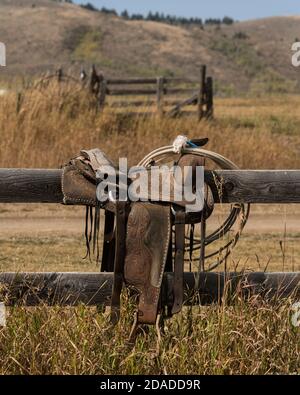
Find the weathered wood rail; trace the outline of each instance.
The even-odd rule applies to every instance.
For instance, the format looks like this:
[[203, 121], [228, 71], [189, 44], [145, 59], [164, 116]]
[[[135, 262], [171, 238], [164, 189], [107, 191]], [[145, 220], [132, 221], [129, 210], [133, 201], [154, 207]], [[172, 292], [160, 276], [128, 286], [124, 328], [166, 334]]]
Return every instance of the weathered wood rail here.
[[[32, 306], [42, 303], [50, 304], [75, 305], [79, 303], [90, 305], [108, 304], [110, 299], [113, 278], [111, 273], [0, 273], [0, 293], [8, 305], [21, 304]], [[300, 203], [300, 170], [218, 170], [205, 172], [205, 178], [212, 189], [216, 203]], [[199, 289], [195, 289], [195, 274], [186, 272], [184, 277], [185, 289], [185, 303], [199, 303], [199, 298], [191, 298], [191, 294], [199, 292], [202, 304], [206, 304], [221, 301], [224, 294], [230, 296], [238, 291], [246, 298], [252, 295], [261, 295], [267, 300], [292, 296], [299, 299], [300, 293], [300, 273], [200, 273]], [[50, 170], [38, 169], [0, 169], [0, 203], [62, 203], [61, 178], [63, 170], [55, 169]], [[173, 296], [173, 273], [166, 273], [162, 290], [162, 299], [171, 305]]]
[[[98, 305], [109, 305], [110, 301], [113, 279], [113, 273], [0, 273], [0, 288], [3, 300], [10, 306], [15, 305], [34, 306], [42, 304], [53, 305], [69, 305], [73, 306], [83, 303], [89, 306]], [[201, 305], [221, 302], [225, 296], [228, 300], [236, 294], [246, 299], [253, 296], [261, 296], [266, 301], [273, 302], [277, 299], [292, 297], [296, 299], [300, 297], [300, 273], [266, 273], [262, 272], [250, 273], [200, 273], [199, 288], [195, 288], [197, 273], [184, 273], [185, 304], [199, 304], [199, 299], [192, 298], [195, 294], [199, 294]], [[162, 302], [172, 305], [173, 301], [173, 285], [174, 277], [173, 273], [165, 273], [162, 290]]]
[[[214, 196], [215, 202], [230, 203], [300, 203], [300, 170], [218, 170], [214, 171], [205, 171], [205, 179], [212, 188]], [[0, 203], [62, 203], [61, 178], [62, 170], [56, 169], [0, 169]]]
[[[169, 78], [161, 76], [154, 78], [106, 79], [103, 74], [97, 72], [95, 67], [92, 68], [91, 74], [89, 80], [89, 89], [91, 93], [95, 94], [98, 99], [100, 110], [103, 110], [107, 106], [117, 110], [137, 108], [143, 108], [143, 110], [134, 114], [143, 116], [150, 115], [156, 112], [161, 115], [175, 116], [197, 114], [199, 120], [204, 118], [209, 119], [213, 116], [213, 78], [206, 76], [206, 65], [201, 65], [200, 70], [199, 79], [183, 78]], [[110, 100], [111, 97], [115, 99], [119, 97], [123, 100]], [[185, 98], [182, 97], [188, 95], [191, 97]], [[189, 105], [189, 110], [184, 109]], [[171, 98], [176, 96], [176, 100]], [[134, 96], [134, 100], [129, 99]], [[191, 110], [191, 105], [194, 110]]]
[[[143, 117], [157, 114], [172, 117], [187, 115], [193, 115], [197, 116], [199, 121], [202, 119], [212, 119], [214, 112], [214, 95], [213, 78], [206, 75], [207, 66], [203, 65], [200, 68], [199, 78], [178, 78], [159, 76], [155, 78], [107, 78], [93, 66], [89, 76], [83, 69], [80, 74], [80, 79], [64, 73], [62, 68], [58, 69], [55, 73], [45, 75], [34, 84], [33, 88], [41, 90], [47, 93], [51, 81], [60, 84], [66, 84], [71, 87], [70, 92], [76, 92], [82, 89], [87, 89], [96, 99], [96, 103], [97, 109], [101, 111], [107, 107], [115, 110], [117, 114], [128, 116], [138, 115]], [[20, 110], [22, 101], [22, 95], [20, 91], [17, 96], [16, 108], [17, 114]]]

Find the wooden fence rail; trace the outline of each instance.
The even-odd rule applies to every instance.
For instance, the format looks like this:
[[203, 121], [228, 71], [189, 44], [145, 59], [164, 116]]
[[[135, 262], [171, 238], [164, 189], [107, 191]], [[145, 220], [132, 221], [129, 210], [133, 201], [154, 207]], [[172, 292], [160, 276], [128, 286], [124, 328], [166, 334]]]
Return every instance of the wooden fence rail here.
[[[103, 74], [99, 74], [93, 66], [89, 80], [89, 90], [98, 97], [99, 106], [101, 111], [107, 106], [119, 110], [126, 107], [131, 107], [144, 108], [140, 111], [140, 115], [149, 115], [154, 113], [150, 111], [151, 107], [155, 106], [156, 112], [161, 115], [167, 115], [172, 117], [192, 113], [197, 114], [199, 120], [204, 118], [208, 119], [213, 116], [213, 82], [212, 77], [206, 77], [206, 67], [204, 64], [200, 69], [199, 79], [183, 78], [168, 78], [161, 76], [154, 78], [148, 78], [106, 79]], [[184, 111], [185, 106], [192, 106], [197, 111]], [[110, 98], [117, 98], [122, 96], [122, 100], [115, 100], [111, 101]], [[170, 96], [175, 97], [176, 95], [176, 100], [170, 100]], [[183, 99], [182, 96], [191, 96]], [[135, 100], [129, 98], [134, 96]], [[148, 112], [144, 112], [146, 107]], [[138, 100], [137, 101], [137, 97], [142, 97]]]
[[[113, 278], [112, 273], [0, 273], [0, 296], [9, 305], [20, 305], [32, 306], [42, 303], [48, 304], [75, 305], [79, 303], [90, 305], [109, 304]], [[234, 203], [300, 203], [300, 170], [218, 170], [205, 172], [205, 179], [212, 188], [215, 202]], [[202, 305], [221, 301], [224, 294], [230, 296], [239, 291], [244, 298], [253, 295], [261, 295], [266, 300], [293, 296], [298, 299], [300, 295], [300, 273], [208, 273], [202, 272], [200, 276], [199, 288], [195, 290], [195, 273], [184, 273], [185, 303], [199, 303], [199, 299], [191, 298], [192, 293], [199, 292]], [[24, 169], [0, 169], [0, 203], [62, 203], [62, 198], [61, 182], [62, 170]], [[162, 294], [163, 301], [171, 304], [173, 300], [173, 273], [165, 273]]]
[[[96, 97], [97, 107], [101, 112], [106, 107], [115, 109], [118, 114], [127, 115], [140, 115], [144, 116], [156, 114], [172, 117], [183, 115], [197, 115], [198, 119], [212, 119], [214, 111], [213, 88], [213, 81], [212, 77], [206, 75], [206, 66], [202, 65], [200, 68], [199, 78], [178, 78], [159, 76], [155, 78], [107, 78], [93, 66], [89, 75], [82, 69], [79, 79], [65, 73], [61, 67], [53, 73], [43, 77], [35, 83], [34, 88], [47, 90], [49, 87], [49, 82], [53, 80], [57, 83], [62, 84], [75, 84], [74, 89], [88, 89], [90, 93]], [[20, 104], [17, 99], [16, 109], [18, 113], [20, 110]], [[131, 108], [131, 113], [123, 110]], [[71, 92], [74, 92], [71, 86]]]
[[[35, 306], [40, 304], [55, 305], [76, 305], [83, 303], [89, 306], [98, 305], [106, 305], [110, 303], [113, 279], [113, 273], [12, 273], [0, 273], [0, 287], [2, 299], [8, 306], [16, 305]], [[249, 273], [230, 273], [218, 272], [201, 273], [198, 289], [195, 288], [196, 273], [186, 272], [184, 276], [185, 304], [199, 304], [199, 299], [191, 297], [198, 291], [202, 305], [221, 302], [225, 294], [228, 299], [237, 293], [246, 299], [252, 296], [261, 296], [266, 301], [272, 302], [277, 299], [292, 297], [296, 299], [300, 297], [300, 273], [267, 273], [263, 272]], [[162, 299], [165, 304], [173, 305], [173, 289], [174, 273], [165, 273], [162, 288]]]
[[[230, 203], [300, 203], [300, 170], [217, 170], [213, 171], [205, 171], [205, 178], [207, 182], [211, 187], [214, 196], [215, 202]], [[62, 203], [61, 179], [63, 170], [57, 169], [0, 169], [0, 203]]]

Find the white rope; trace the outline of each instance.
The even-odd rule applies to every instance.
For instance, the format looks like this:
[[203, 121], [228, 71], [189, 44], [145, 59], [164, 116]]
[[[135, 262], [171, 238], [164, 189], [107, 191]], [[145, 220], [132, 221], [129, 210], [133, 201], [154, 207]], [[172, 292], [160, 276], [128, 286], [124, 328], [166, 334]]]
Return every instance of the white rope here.
[[188, 140], [187, 136], [182, 135], [178, 135], [180, 136], [177, 136], [173, 143], [173, 152], [176, 154], [180, 154], [182, 151], [187, 145]]
[[[138, 165], [139, 166], [150, 167], [154, 161], [157, 166], [161, 162], [166, 162], [167, 158], [169, 162], [171, 157], [175, 160], [178, 160], [179, 156], [183, 154], [194, 154], [211, 160], [222, 169], [226, 170], [239, 170], [238, 166], [223, 156], [214, 152], [206, 150], [200, 148], [188, 147], [188, 139], [184, 136], [178, 136], [174, 141], [172, 146], [167, 146], [159, 148], [151, 152], [142, 159]], [[230, 223], [234, 224], [238, 220], [239, 223], [238, 230], [232, 240], [232, 242], [229, 254], [236, 244], [248, 218], [250, 208], [250, 204], [236, 204], [231, 207], [231, 211], [228, 217], [228, 220], [232, 213], [233, 219]], [[214, 237], [216, 232], [221, 236], [225, 236], [223, 231], [225, 228], [226, 220], [219, 230], [211, 234], [205, 239], [208, 241]], [[207, 271], [213, 270], [221, 264], [228, 255], [228, 251], [224, 259], [220, 259], [214, 264], [210, 265]], [[227, 228], [226, 234], [229, 230]], [[230, 226], [231, 229], [233, 225]]]

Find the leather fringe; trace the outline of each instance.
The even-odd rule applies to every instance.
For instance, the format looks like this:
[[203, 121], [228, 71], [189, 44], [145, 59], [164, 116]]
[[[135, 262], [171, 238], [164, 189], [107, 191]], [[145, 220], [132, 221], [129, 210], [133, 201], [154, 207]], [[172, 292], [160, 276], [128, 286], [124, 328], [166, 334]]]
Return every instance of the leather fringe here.
[[[100, 218], [100, 206], [97, 205], [94, 209], [92, 206], [86, 206], [85, 227], [86, 254], [83, 259], [87, 259], [88, 258], [91, 263], [94, 257], [96, 264], [99, 264], [100, 252], [99, 242]], [[91, 247], [92, 244], [92, 249]]]

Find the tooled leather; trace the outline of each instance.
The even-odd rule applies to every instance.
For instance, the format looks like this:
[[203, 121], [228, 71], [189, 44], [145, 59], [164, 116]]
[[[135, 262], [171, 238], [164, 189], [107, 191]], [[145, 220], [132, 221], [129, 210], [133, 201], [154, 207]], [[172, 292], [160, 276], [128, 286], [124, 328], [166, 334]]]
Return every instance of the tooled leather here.
[[[96, 206], [97, 202], [96, 195], [96, 178], [93, 171], [90, 167], [89, 164], [84, 161], [81, 161], [80, 157], [71, 160], [66, 166], [63, 167], [61, 181], [61, 185], [63, 196], [63, 203], [67, 205], [73, 204], [91, 206]], [[105, 204], [105, 209], [115, 213], [115, 203], [108, 201]], [[79, 162], [82, 165], [78, 166]]]
[[94, 206], [96, 203], [96, 194], [95, 187], [92, 186], [90, 182], [86, 180], [84, 176], [80, 174], [76, 166], [70, 165], [63, 168], [61, 184], [62, 185], [63, 201], [64, 204], [76, 204], [89, 205]]
[[[156, 319], [160, 292], [171, 236], [171, 218], [169, 205], [163, 205], [157, 203], [131, 203], [131, 211], [127, 220], [124, 272], [124, 279], [127, 285], [135, 287], [139, 294], [139, 323], [145, 323], [154, 324]], [[73, 159], [63, 168], [62, 183], [62, 190], [65, 204], [79, 204], [91, 206], [96, 206], [96, 175], [90, 160], [90, 151], [84, 151], [85, 155]], [[179, 161], [179, 166], [191, 166], [195, 168], [204, 164], [203, 159], [192, 155], [185, 155]], [[200, 213], [195, 213], [194, 217], [190, 216], [186, 217], [187, 222], [193, 223], [201, 219]], [[115, 203], [107, 202], [103, 208], [112, 212], [116, 212]], [[211, 193], [210, 188], [206, 188], [208, 197]], [[208, 217], [210, 212], [206, 211]], [[124, 241], [124, 236], [120, 239]], [[193, 178], [195, 182], [195, 173]]]
[[[81, 153], [85, 153], [87, 157], [83, 155], [71, 159], [63, 168], [61, 186], [62, 184], [63, 200], [64, 204], [78, 204], [94, 206], [96, 205], [96, 176], [95, 169], [93, 169], [91, 160], [89, 160], [89, 155], [93, 154], [95, 150], [89, 151], [81, 151]], [[101, 164], [99, 161], [99, 167]]]
[[[193, 185], [196, 185], [196, 168], [200, 166], [205, 166], [205, 161], [204, 157], [201, 157], [197, 155], [191, 154], [185, 154], [180, 158], [178, 162], [178, 166], [184, 169], [185, 166], [189, 166], [193, 168], [192, 179]], [[205, 183], [204, 187], [205, 205], [206, 209], [204, 214], [206, 219], [208, 219], [212, 213], [214, 206], [214, 202], [212, 192], [210, 187]], [[186, 214], [186, 223], [196, 223], [201, 221], [202, 212], [198, 213], [193, 213], [191, 212]]]
[[[71, 159], [69, 163], [63, 167], [62, 178], [61, 182], [63, 195], [63, 204], [73, 204], [95, 206], [97, 202], [96, 199], [96, 177], [95, 172], [91, 166], [91, 164], [87, 158], [82, 155], [75, 158]], [[178, 165], [181, 166], [189, 165], [194, 167], [203, 165], [203, 158], [192, 155], [185, 155], [179, 160]], [[207, 199], [206, 200], [207, 206], [205, 212], [206, 217], [209, 217], [213, 209], [213, 200], [211, 191], [209, 187], [205, 185]], [[195, 223], [201, 221], [201, 213], [188, 213], [186, 220], [187, 223]], [[114, 211], [114, 207], [110, 202], [106, 202], [105, 208], [111, 211]], [[86, 151], [87, 155], [91, 151]]]
[[[170, 238], [170, 212], [168, 207], [154, 205], [142, 203], [134, 203], [128, 218], [127, 226], [126, 249], [125, 257], [124, 276], [126, 284], [135, 287], [139, 294], [139, 323], [155, 323], [162, 280], [166, 262]], [[158, 213], [161, 213], [161, 221], [167, 221], [167, 231], [159, 241], [159, 243], [151, 243], [151, 238], [154, 238], [153, 231], [154, 224], [150, 221], [156, 221]], [[153, 271], [157, 271], [155, 272], [157, 278], [156, 285], [152, 284]]]
[[151, 252], [145, 244], [145, 238], [151, 219], [147, 210], [142, 206], [138, 204], [133, 204], [131, 211], [128, 218], [127, 225], [126, 248], [125, 269], [124, 267], [125, 281], [137, 288], [143, 286], [150, 277], [151, 263]]

